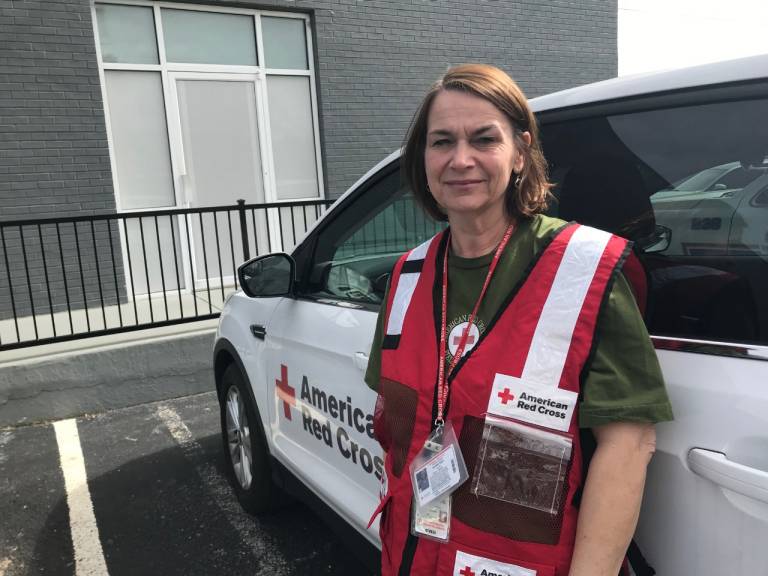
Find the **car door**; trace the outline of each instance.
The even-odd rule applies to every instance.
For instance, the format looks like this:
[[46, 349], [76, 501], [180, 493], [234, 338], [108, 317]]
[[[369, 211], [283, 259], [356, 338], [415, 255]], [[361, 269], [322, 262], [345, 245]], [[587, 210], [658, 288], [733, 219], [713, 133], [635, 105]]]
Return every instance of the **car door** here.
[[[672, 183], [705, 170], [724, 165], [751, 166], [768, 152], [768, 88], [764, 83], [741, 97], [739, 86], [723, 91], [701, 89], [674, 95], [674, 101], [658, 95], [604, 107], [598, 104], [555, 116], [541, 113], [544, 153], [558, 174], [565, 175], [558, 186], [559, 207], [580, 206], [579, 220], [624, 234], [634, 240], [649, 279], [647, 322], [659, 359], [675, 414], [674, 421], [657, 425], [657, 449], [649, 468], [646, 490], [636, 537], [643, 553], [661, 575], [706, 576], [768, 574], [768, 401], [768, 249], [760, 239], [768, 229], [768, 211], [758, 202], [710, 202], [706, 216], [732, 232], [711, 243], [696, 210], [668, 219], [669, 199], [659, 200]], [[592, 177], [570, 187], [568, 173], [588, 165]], [[735, 199], [742, 190], [730, 190]]]
[[[268, 372], [276, 391], [270, 411], [272, 441], [277, 454], [295, 474], [360, 531], [364, 531], [377, 502], [383, 466], [381, 449], [373, 436], [373, 414], [375, 395], [363, 381], [378, 313], [390, 271], [399, 255], [435, 232], [401, 185], [398, 165], [391, 165], [370, 178], [353, 195], [336, 207], [300, 250], [308, 250], [309, 256], [299, 259], [297, 295], [280, 301], [273, 315], [268, 340], [270, 348]], [[371, 540], [377, 539], [375, 527], [367, 533]]]

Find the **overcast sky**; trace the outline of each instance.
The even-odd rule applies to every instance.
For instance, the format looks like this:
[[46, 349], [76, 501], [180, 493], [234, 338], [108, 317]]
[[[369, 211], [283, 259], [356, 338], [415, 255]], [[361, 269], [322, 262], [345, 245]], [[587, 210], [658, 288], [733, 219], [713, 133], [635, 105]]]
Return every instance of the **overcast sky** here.
[[618, 0], [618, 75], [624, 75], [663, 69], [676, 68], [758, 54], [768, 53], [768, 0]]

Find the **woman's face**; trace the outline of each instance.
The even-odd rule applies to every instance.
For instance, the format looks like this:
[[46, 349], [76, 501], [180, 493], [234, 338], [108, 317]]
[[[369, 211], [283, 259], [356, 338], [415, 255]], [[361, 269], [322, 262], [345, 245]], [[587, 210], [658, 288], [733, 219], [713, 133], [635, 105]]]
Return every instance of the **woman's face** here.
[[[513, 128], [507, 117], [489, 101], [474, 95], [454, 90], [444, 90], [437, 94], [433, 101], [428, 117], [425, 162], [427, 181], [432, 195], [449, 218], [479, 216], [487, 213], [500, 214], [504, 212], [504, 195], [514, 171], [518, 173], [523, 169], [524, 158], [515, 144]], [[522, 138], [529, 140], [531, 136], [525, 131]]]

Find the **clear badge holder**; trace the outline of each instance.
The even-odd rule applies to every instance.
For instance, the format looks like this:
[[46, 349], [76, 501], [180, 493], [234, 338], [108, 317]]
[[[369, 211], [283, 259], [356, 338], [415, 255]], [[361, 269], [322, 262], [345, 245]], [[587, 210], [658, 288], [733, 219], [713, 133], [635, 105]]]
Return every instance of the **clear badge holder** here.
[[446, 422], [434, 430], [427, 439], [420, 452], [410, 465], [409, 469], [413, 488], [415, 508], [423, 508], [440, 497], [449, 495], [468, 479], [468, 474], [457, 439], [450, 422]]
[[488, 415], [486, 419], [470, 489], [472, 494], [519, 505], [555, 515], [559, 513], [572, 451], [572, 439], [569, 435], [547, 431], [514, 421]]
[[452, 499], [452, 495], [445, 495], [433, 501], [429, 504], [421, 508], [417, 509], [415, 505], [412, 507], [411, 522], [411, 533], [416, 536], [433, 540], [442, 543], [448, 542], [450, 534], [451, 507]]

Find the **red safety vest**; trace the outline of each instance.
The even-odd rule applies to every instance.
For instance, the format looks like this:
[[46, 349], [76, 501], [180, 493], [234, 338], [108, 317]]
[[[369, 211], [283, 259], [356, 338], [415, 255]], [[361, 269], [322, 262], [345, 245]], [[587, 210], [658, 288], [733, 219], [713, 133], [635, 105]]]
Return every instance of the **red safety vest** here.
[[[589, 227], [570, 223], [554, 234], [529, 268], [526, 279], [510, 291], [509, 297], [476, 345], [460, 361], [449, 379], [451, 393], [446, 413], [458, 437], [470, 477], [453, 495], [450, 542], [443, 544], [410, 535], [412, 491], [408, 465], [419, 452], [432, 429], [435, 418], [440, 305], [441, 266], [447, 235], [442, 233], [401, 257], [393, 271], [385, 320], [385, 332], [381, 356], [381, 377], [375, 422], [377, 437], [385, 450], [386, 488], [376, 515], [381, 511], [382, 576], [398, 574], [479, 576], [495, 574], [509, 576], [567, 576], [572, 557], [578, 512], [573, 498], [581, 489], [584, 477], [578, 425], [577, 402], [582, 372], [593, 348], [596, 322], [613, 278], [630, 251], [627, 240]], [[555, 514], [469, 493], [486, 413], [490, 412], [570, 434], [574, 444], [560, 509]], [[547, 394], [572, 397], [567, 416], [553, 414], [546, 401]], [[527, 404], [531, 416], [512, 399], [522, 390], [534, 391], [544, 402]]]

